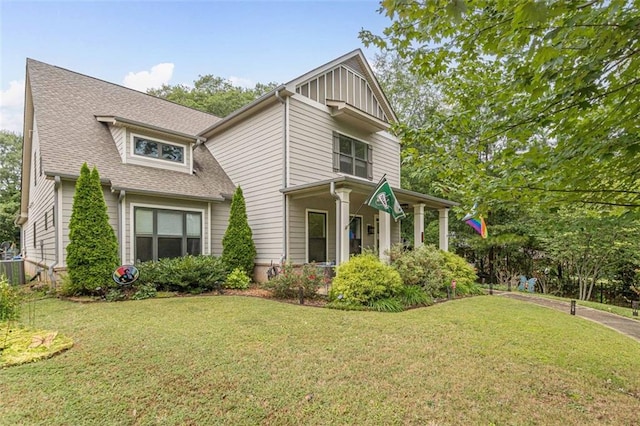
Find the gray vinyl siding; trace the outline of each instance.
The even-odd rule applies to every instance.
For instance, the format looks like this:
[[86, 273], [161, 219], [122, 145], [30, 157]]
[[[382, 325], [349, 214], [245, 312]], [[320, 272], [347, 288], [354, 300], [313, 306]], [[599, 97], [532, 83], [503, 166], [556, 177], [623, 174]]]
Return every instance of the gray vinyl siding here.
[[[63, 231], [62, 235], [63, 247], [63, 251], [62, 255], [63, 259], [62, 265], [66, 265], [67, 250], [66, 249], [69, 243], [69, 225], [73, 208], [73, 200], [76, 182], [74, 181], [63, 180], [61, 186], [60, 191], [62, 216], [61, 216]], [[109, 218], [109, 223], [116, 234], [118, 229], [118, 195], [111, 192], [110, 187], [102, 185], [103, 193], [107, 207], [107, 211]]]
[[289, 205], [289, 260], [295, 264], [301, 264], [307, 262], [306, 253], [307, 242], [306, 239], [306, 217], [307, 209], [327, 211], [327, 236], [328, 242], [327, 261], [335, 261], [335, 200], [330, 197], [309, 197], [296, 200], [292, 200]]
[[126, 156], [126, 132], [125, 128], [111, 125], [109, 125], [109, 129], [111, 133], [119, 153], [124, 162]]
[[222, 203], [211, 203], [211, 254], [215, 256], [221, 256], [222, 252], [222, 239], [227, 228], [229, 220], [230, 200]]
[[[292, 199], [289, 204], [289, 259], [296, 264], [307, 263], [306, 252], [307, 247], [306, 234], [306, 219], [307, 209], [325, 211], [328, 215], [327, 235], [328, 243], [327, 261], [336, 261], [336, 222], [335, 199], [329, 196], [321, 197], [305, 197], [298, 199]], [[364, 202], [366, 195], [350, 193], [350, 214], [362, 217], [362, 248], [375, 249], [375, 234], [367, 234], [368, 226], [375, 227], [375, 215], [380, 214], [377, 210], [364, 206], [360, 208]], [[400, 222], [391, 221], [391, 240], [392, 244], [400, 242]]]
[[386, 172], [387, 179], [392, 186], [400, 187], [400, 144], [394, 137], [383, 132], [370, 134], [344, 124], [334, 119], [326, 107], [320, 105], [316, 107], [307, 102], [301, 101], [294, 95], [291, 99], [289, 120], [290, 124], [290, 185], [293, 186], [336, 177], [340, 175], [333, 171], [333, 135], [334, 130], [367, 143], [373, 150], [373, 181], [377, 182]]
[[242, 122], [209, 139], [206, 145], [223, 168], [234, 184], [242, 187], [246, 203], [248, 222], [252, 230], [257, 252], [256, 263], [265, 263], [279, 259], [283, 251], [283, 195], [279, 192], [283, 185], [283, 106], [277, 103], [247, 118]]
[[[208, 240], [206, 232], [209, 228], [208, 203], [204, 202], [148, 196], [136, 194], [127, 194], [125, 198], [125, 246], [126, 252], [125, 257], [126, 263], [136, 263], [134, 245], [135, 238], [134, 231], [134, 208], [137, 206], [158, 209], [164, 209], [184, 211], [194, 211], [202, 212], [203, 221], [202, 228], [202, 246], [201, 253], [205, 254], [209, 253]], [[212, 210], [219, 206], [212, 203]]]
[[[54, 204], [54, 181], [47, 179], [41, 168], [40, 158], [41, 154], [36, 118], [34, 116], [32, 140], [32, 156], [30, 160], [32, 165], [30, 181], [28, 219], [23, 226], [24, 232], [24, 245], [23, 249], [27, 259], [40, 264], [49, 265], [55, 263], [55, 228], [52, 224], [52, 211]], [[34, 248], [34, 223], [36, 228], [35, 243]], [[47, 223], [45, 227], [45, 212]]]

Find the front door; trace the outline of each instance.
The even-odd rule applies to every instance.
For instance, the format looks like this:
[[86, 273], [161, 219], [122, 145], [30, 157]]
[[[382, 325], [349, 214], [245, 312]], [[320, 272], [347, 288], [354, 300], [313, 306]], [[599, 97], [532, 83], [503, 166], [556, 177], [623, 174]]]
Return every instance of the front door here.
[[323, 211], [317, 211], [307, 210], [307, 262], [314, 262], [318, 263], [327, 261], [327, 213]]

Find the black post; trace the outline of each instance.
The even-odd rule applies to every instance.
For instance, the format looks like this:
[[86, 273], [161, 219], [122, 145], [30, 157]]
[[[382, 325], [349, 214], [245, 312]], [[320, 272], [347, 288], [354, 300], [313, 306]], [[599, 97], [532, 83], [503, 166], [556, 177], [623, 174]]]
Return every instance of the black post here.
[[299, 287], [299, 302], [301, 305], [304, 304], [304, 291], [303, 287]]
[[632, 308], [633, 312], [632, 315], [637, 317], [638, 316], [638, 312], [639, 302], [637, 301], [632, 301]]
[[575, 315], [576, 313], [576, 302], [575, 300], [571, 300], [571, 304], [570, 313], [571, 315]]
[[600, 289], [600, 303], [603, 303], [603, 285], [601, 282]]

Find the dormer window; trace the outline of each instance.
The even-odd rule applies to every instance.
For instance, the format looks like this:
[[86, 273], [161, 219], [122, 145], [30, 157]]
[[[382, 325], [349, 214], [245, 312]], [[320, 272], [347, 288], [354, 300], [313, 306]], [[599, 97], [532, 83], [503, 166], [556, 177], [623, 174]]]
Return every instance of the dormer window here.
[[137, 155], [179, 163], [184, 163], [184, 147], [146, 138], [134, 136], [134, 154]]

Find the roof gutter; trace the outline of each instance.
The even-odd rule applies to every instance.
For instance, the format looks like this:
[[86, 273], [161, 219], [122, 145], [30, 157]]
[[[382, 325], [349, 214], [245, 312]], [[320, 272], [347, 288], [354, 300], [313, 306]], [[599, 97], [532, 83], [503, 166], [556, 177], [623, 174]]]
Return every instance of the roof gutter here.
[[117, 116], [95, 115], [97, 121], [110, 124], [115, 126], [126, 127], [130, 127], [142, 129], [170, 135], [196, 142], [196, 144], [205, 142], [205, 139], [197, 135], [193, 135], [153, 125], [132, 120]]
[[209, 138], [214, 134], [226, 128], [246, 114], [258, 106], [266, 102], [271, 101], [275, 98], [281, 99], [285, 96], [289, 96], [293, 94], [292, 92], [288, 91], [285, 85], [280, 85], [275, 89], [263, 95], [252, 102], [237, 110], [209, 127], [198, 134], [198, 136], [203, 137], [205, 140]]

